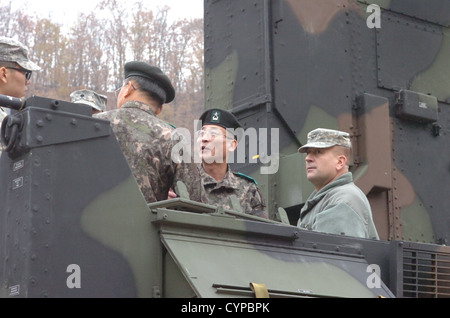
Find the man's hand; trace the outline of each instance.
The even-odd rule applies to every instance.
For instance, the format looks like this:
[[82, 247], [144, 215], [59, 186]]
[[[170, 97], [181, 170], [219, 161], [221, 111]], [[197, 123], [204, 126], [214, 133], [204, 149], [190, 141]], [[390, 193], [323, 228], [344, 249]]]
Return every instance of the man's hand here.
[[173, 199], [178, 197], [178, 196], [173, 190], [172, 188], [169, 189], [168, 198], [167, 198], [168, 200]]

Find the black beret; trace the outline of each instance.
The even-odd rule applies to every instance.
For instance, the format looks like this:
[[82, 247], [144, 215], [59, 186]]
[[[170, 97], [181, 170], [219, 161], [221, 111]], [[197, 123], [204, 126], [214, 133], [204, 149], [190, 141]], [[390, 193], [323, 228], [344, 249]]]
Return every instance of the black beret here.
[[175, 96], [175, 90], [169, 78], [162, 72], [160, 68], [148, 64], [148, 63], [136, 61], [132, 61], [125, 64], [124, 71], [126, 79], [132, 76], [137, 76], [149, 79], [165, 91], [166, 95], [166, 99], [163, 99], [163, 103], [169, 103], [174, 100]]
[[226, 129], [229, 128], [236, 129], [241, 127], [236, 117], [231, 113], [225, 110], [221, 109], [209, 109], [202, 114], [200, 118], [201, 122], [202, 122], [202, 126], [207, 125], [217, 125], [222, 127]]

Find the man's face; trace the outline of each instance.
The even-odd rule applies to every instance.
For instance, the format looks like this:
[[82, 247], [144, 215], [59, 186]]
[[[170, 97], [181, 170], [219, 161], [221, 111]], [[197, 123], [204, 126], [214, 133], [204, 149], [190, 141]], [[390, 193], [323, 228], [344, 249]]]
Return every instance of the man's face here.
[[29, 82], [26, 77], [25, 70], [19, 66], [14, 69], [4, 67], [0, 68], [0, 72], [1, 72], [0, 76], [2, 77], [1, 94], [13, 97], [20, 98], [24, 97], [26, 92], [28, 88]]
[[335, 146], [330, 148], [309, 148], [305, 151], [307, 155], [305, 159], [306, 163], [306, 170], [307, 178], [315, 187], [318, 190], [322, 188], [333, 180], [337, 176], [338, 172], [338, 166], [340, 162], [339, 156], [334, 150]]
[[203, 162], [208, 164], [215, 163], [222, 163], [227, 162], [228, 153], [234, 151], [237, 145], [235, 140], [233, 136], [227, 135], [226, 129], [222, 127], [214, 125], [204, 125], [201, 131], [197, 132], [196, 136], [199, 147], [200, 155]]

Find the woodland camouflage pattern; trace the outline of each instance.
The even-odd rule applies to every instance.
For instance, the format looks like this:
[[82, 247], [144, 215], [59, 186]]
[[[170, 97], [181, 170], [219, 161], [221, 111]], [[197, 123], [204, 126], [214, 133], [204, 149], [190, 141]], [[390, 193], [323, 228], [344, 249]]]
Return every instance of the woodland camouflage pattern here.
[[175, 189], [177, 181], [183, 181], [187, 186], [191, 200], [202, 202], [202, 191], [200, 175], [196, 165], [183, 162], [176, 163], [171, 160], [171, 153], [173, 146], [179, 142], [181, 135], [177, 136], [174, 128], [167, 123], [157, 118], [150, 105], [135, 101], [124, 103], [120, 109], [94, 115], [98, 118], [109, 120], [113, 131], [140, 187], [143, 194], [148, 203], [167, 200], [169, 188]]
[[258, 187], [253, 181], [241, 175], [231, 172], [229, 165], [227, 173], [222, 181], [219, 182], [205, 172], [201, 164], [199, 168], [206, 195], [208, 204], [222, 206], [226, 209], [231, 209], [232, 211], [231, 195], [235, 195], [241, 204], [242, 210], [244, 213], [254, 215], [265, 218], [268, 218], [268, 214], [265, 210], [266, 205]]

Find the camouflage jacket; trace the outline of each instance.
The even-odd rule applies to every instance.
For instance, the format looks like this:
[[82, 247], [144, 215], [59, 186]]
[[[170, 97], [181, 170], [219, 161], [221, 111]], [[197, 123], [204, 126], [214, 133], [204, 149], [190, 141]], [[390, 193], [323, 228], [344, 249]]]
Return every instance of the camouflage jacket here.
[[206, 193], [207, 201], [206, 203], [213, 205], [220, 205], [227, 209], [234, 210], [232, 207], [231, 196], [235, 195], [240, 203], [242, 211], [237, 211], [258, 216], [268, 218], [267, 212], [265, 212], [265, 202], [255, 181], [244, 175], [238, 173], [232, 172], [229, 166], [226, 176], [219, 182], [205, 172], [205, 171], [200, 164], [199, 168], [202, 179], [202, 183]]
[[182, 137], [174, 128], [167, 123], [157, 118], [151, 106], [137, 101], [126, 103], [119, 109], [96, 114], [94, 117], [110, 121], [111, 127], [129, 164], [145, 198], [149, 203], [168, 199], [168, 192], [170, 188], [175, 189], [177, 181], [183, 181], [187, 187], [191, 200], [202, 202], [204, 195], [201, 185], [200, 173], [196, 164], [182, 161], [177, 163], [172, 160], [172, 148], [179, 142]]
[[379, 239], [377, 231], [373, 222], [371, 208], [366, 196], [353, 182], [352, 174], [350, 172], [341, 176], [318, 191], [314, 190], [307, 200], [300, 213], [300, 218], [297, 225], [301, 228], [321, 232], [373, 239]]

